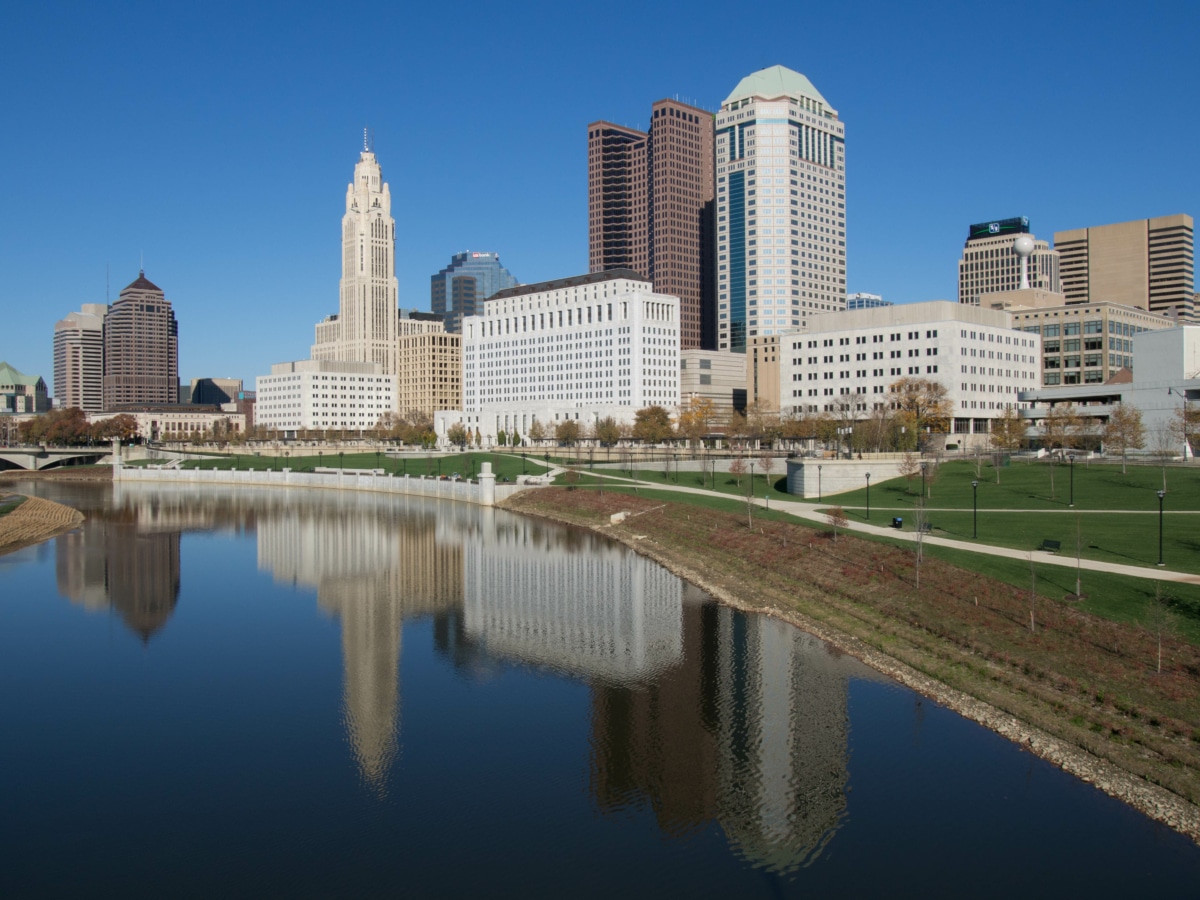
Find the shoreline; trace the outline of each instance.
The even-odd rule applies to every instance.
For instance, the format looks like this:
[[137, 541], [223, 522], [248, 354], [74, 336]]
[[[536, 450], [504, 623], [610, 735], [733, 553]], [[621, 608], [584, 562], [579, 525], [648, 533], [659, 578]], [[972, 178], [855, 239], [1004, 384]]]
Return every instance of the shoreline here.
[[26, 497], [21, 505], [8, 514], [0, 518], [0, 557], [46, 541], [78, 527], [85, 519], [83, 514], [71, 507], [41, 498], [18, 494], [13, 495]]
[[[776, 617], [822, 640], [899, 683], [1007, 739], [1044, 760], [1200, 844], [1200, 808], [1178, 794], [1037, 725], [927, 673], [886, 652], [849, 630], [824, 622], [795, 609], [784, 609], [768, 602], [756, 604], [693, 568], [663, 544], [644, 534], [634, 534], [622, 523], [592, 522], [558, 509], [535, 508], [525, 502], [532, 492], [523, 492], [497, 505], [507, 510], [585, 529], [610, 538], [658, 564], [709, 594], [718, 602], [746, 613], [760, 613]], [[748, 584], [742, 594], [763, 593]], [[540, 500], [550, 499], [549, 494], [538, 492]]]

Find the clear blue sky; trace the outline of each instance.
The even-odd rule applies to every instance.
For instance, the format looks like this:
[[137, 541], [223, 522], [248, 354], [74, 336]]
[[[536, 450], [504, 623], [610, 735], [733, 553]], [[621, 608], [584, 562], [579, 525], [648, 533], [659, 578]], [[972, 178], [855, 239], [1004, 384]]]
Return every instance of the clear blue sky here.
[[111, 295], [136, 277], [141, 252], [148, 277], [164, 288], [180, 323], [180, 376], [255, 377], [277, 361], [307, 357], [315, 321], [336, 310], [343, 194], [368, 124], [394, 201], [401, 306], [429, 308], [429, 278], [459, 249], [495, 250], [517, 278], [526, 283], [587, 271], [586, 124], [600, 118], [643, 127], [652, 101], [675, 94], [714, 110], [744, 74], [778, 62], [806, 74], [847, 123], [848, 287], [900, 302], [955, 297], [956, 263], [969, 222], [1026, 214], [1042, 239], [1057, 230], [1180, 212], [1199, 215], [1200, 2], [1017, 2], [667, 3], [617, 0], [600, 6], [557, 3], [4, 3], [0, 25], [0, 359], [52, 381], [52, 323], [84, 302], [104, 302], [106, 265], [111, 267]]

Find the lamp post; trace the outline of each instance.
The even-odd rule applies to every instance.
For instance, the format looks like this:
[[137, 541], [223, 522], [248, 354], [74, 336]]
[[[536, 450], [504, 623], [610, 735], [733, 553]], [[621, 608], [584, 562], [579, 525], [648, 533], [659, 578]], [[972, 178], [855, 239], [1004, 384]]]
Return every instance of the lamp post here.
[[870, 480], [871, 476], [869, 472], [865, 473], [866, 481], [866, 519], [869, 520], [870, 516]]
[[1159, 503], [1159, 558], [1157, 564], [1160, 568], [1165, 565], [1163, 557], [1163, 504], [1166, 492], [1163, 490], [1157, 490], [1157, 495]]
[[523, 452], [522, 455], [522, 471], [523, 475], [527, 474], [526, 463], [527, 458], [527, 454]]
[[818, 464], [818, 499], [820, 502], [823, 498], [822, 485], [822, 470], [823, 466], [820, 464]]
[[1073, 474], [1075, 454], [1071, 452], [1068, 456], [1070, 476], [1070, 484], [1069, 507], [1074, 508], [1073, 491]]
[[339, 451], [339, 470], [344, 469], [344, 451]]
[[972, 481], [973, 493], [973, 539], [977, 539], [977, 490], [979, 483], [976, 479]]
[[926, 499], [927, 486], [926, 485], [927, 468], [928, 464], [927, 462], [921, 462], [920, 467], [922, 475], [922, 500]]

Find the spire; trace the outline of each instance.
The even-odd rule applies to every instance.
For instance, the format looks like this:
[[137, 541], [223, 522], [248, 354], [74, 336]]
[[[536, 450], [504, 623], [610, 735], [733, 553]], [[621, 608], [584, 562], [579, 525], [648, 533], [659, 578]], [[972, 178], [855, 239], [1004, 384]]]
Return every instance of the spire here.
[[368, 139], [368, 128], [364, 127], [363, 132], [363, 152], [369, 152], [370, 150]]

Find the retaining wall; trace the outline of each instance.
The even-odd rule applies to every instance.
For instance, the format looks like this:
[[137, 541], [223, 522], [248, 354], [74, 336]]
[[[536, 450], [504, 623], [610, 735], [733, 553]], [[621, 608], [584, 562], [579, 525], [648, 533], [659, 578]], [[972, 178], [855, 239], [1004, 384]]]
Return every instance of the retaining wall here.
[[490, 507], [530, 485], [496, 484], [494, 475], [481, 475], [477, 482], [443, 480], [435, 478], [405, 475], [400, 476], [362, 473], [352, 470], [314, 473], [283, 470], [193, 469], [164, 469], [122, 466], [114, 464], [113, 479], [126, 482], [184, 484], [226, 484], [260, 486], [305, 487], [390, 493], [458, 501]]

